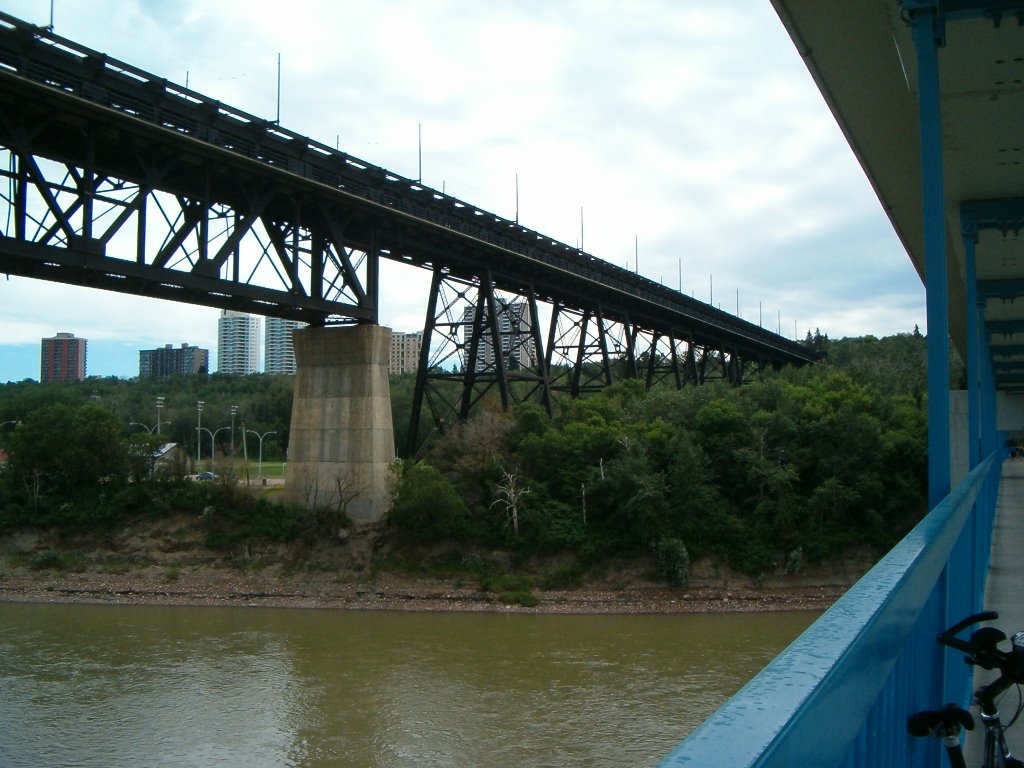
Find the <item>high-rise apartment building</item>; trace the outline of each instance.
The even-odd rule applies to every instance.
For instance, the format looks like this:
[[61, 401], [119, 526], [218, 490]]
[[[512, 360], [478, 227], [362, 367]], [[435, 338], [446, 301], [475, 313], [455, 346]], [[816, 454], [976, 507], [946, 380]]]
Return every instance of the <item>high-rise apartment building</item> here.
[[41, 339], [41, 382], [78, 380], [85, 380], [87, 365], [87, 339], [77, 338], [71, 333], [60, 332], [51, 338]]
[[280, 374], [295, 375], [296, 367], [292, 337], [292, 331], [306, 326], [304, 322], [273, 317], [267, 317], [265, 321], [264, 352], [265, 365], [264, 369], [267, 374]]
[[423, 335], [422, 331], [412, 332], [391, 332], [389, 371], [392, 374], [402, 374], [415, 373], [417, 370]]
[[[504, 359], [510, 368], [531, 368], [536, 366], [537, 362], [536, 346], [533, 338], [527, 304], [523, 301], [513, 303], [500, 303], [497, 310], [498, 333]], [[492, 370], [495, 366], [494, 351], [490, 332], [485, 330], [478, 347], [476, 366], [476, 371]], [[469, 306], [463, 312], [463, 339], [468, 345], [471, 335], [475, 307]]]
[[139, 378], [160, 378], [175, 375], [191, 375], [199, 373], [207, 373], [209, 368], [209, 351], [183, 342], [179, 348], [175, 348], [170, 343], [161, 348], [139, 351]]
[[254, 374], [260, 371], [260, 317], [223, 309], [218, 322], [218, 372], [229, 374]]

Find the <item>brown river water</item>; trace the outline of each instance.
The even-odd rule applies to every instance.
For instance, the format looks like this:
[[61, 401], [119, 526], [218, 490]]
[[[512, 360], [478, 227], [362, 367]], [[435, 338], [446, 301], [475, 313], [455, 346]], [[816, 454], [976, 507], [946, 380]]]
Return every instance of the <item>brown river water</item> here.
[[0, 767], [69, 766], [77, 768], [336, 766], [348, 768], [449, 767], [652, 766], [815, 619], [814, 612], [647, 615], [539, 615], [0, 603]]

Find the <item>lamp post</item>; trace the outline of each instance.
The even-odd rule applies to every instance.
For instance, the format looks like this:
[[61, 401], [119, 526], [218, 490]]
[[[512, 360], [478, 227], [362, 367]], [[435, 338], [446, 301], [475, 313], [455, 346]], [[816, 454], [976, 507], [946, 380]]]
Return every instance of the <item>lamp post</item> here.
[[160, 435], [161, 431], [161, 422], [162, 410], [164, 406], [164, 402], [165, 398], [162, 396], [156, 396], [156, 413], [157, 419], [156, 430], [156, 434]]
[[248, 430], [246, 431], [257, 436], [259, 440], [259, 451], [258, 455], [259, 467], [259, 475], [262, 482], [262, 448], [263, 440], [267, 435], [276, 434], [276, 431], [269, 431], [262, 434], [252, 430]]
[[234, 443], [235, 427], [234, 429], [235, 418], [239, 409], [239, 405], [230, 405], [231, 428], [231, 458], [234, 459]]
[[198, 472], [201, 459], [201, 416], [204, 404], [204, 401], [197, 401], [197, 458], [196, 460], [197, 464], [196, 468]]
[[145, 429], [149, 434], [153, 434], [153, 429], [143, 423], [139, 422], [130, 422], [128, 426], [139, 426]]
[[200, 427], [201, 431], [205, 432], [211, 436], [211, 450], [210, 454], [211, 458], [211, 472], [213, 472], [215, 468], [215, 436], [221, 431], [229, 429], [229, 427], [221, 427], [214, 431], [212, 431], [207, 428]]

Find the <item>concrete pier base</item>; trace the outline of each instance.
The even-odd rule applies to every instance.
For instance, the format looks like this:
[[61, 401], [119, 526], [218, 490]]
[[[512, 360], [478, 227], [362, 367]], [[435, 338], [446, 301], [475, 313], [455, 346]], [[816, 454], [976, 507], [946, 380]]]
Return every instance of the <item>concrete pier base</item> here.
[[378, 326], [365, 325], [339, 328], [306, 328], [294, 331], [293, 338], [297, 370], [294, 391], [286, 473], [286, 498], [312, 507], [343, 504], [350, 517], [358, 521], [375, 521], [386, 512], [390, 499], [390, 465], [395, 458], [388, 376], [391, 330]]

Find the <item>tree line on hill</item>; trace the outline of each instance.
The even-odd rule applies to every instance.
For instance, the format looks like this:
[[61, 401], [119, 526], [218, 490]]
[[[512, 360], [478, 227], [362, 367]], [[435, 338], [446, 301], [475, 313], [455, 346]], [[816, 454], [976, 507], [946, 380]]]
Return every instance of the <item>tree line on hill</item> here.
[[[506, 411], [485, 397], [474, 417], [423, 447], [417, 460], [398, 460], [391, 524], [407, 541], [425, 543], [444, 540], [506, 548], [520, 554], [572, 552], [581, 568], [621, 555], [650, 553], [670, 582], [684, 581], [689, 558], [708, 554], [756, 577], [781, 564], [795, 572], [804, 562], [833, 556], [851, 545], [868, 544], [882, 551], [913, 525], [926, 509], [925, 338], [914, 333], [833, 341], [816, 332], [806, 342], [827, 353], [828, 363], [769, 374], [739, 388], [716, 384], [677, 390], [624, 381], [586, 398], [560, 401], [554, 419], [529, 402]], [[21, 422], [0, 428], [0, 446], [8, 455], [0, 477], [0, 527], [30, 524], [87, 525], [155, 511], [194, 510], [259, 505], [259, 525], [248, 533], [288, 537], [316, 529], [301, 510], [250, 499], [240, 491], [148, 477], [145, 459], [158, 442], [176, 441], [194, 451], [199, 401], [203, 402], [202, 425], [217, 434], [216, 451], [226, 456], [233, 432], [237, 456], [243, 428], [265, 434], [264, 458], [283, 458], [287, 449], [291, 377], [213, 375], [154, 380], [93, 379], [69, 384], [10, 383], [0, 386], [0, 422]], [[404, 446], [412, 400], [413, 376], [391, 379], [396, 445]], [[154, 437], [157, 398], [162, 398], [160, 438]], [[236, 406], [235, 430], [229, 430], [231, 406]]]

